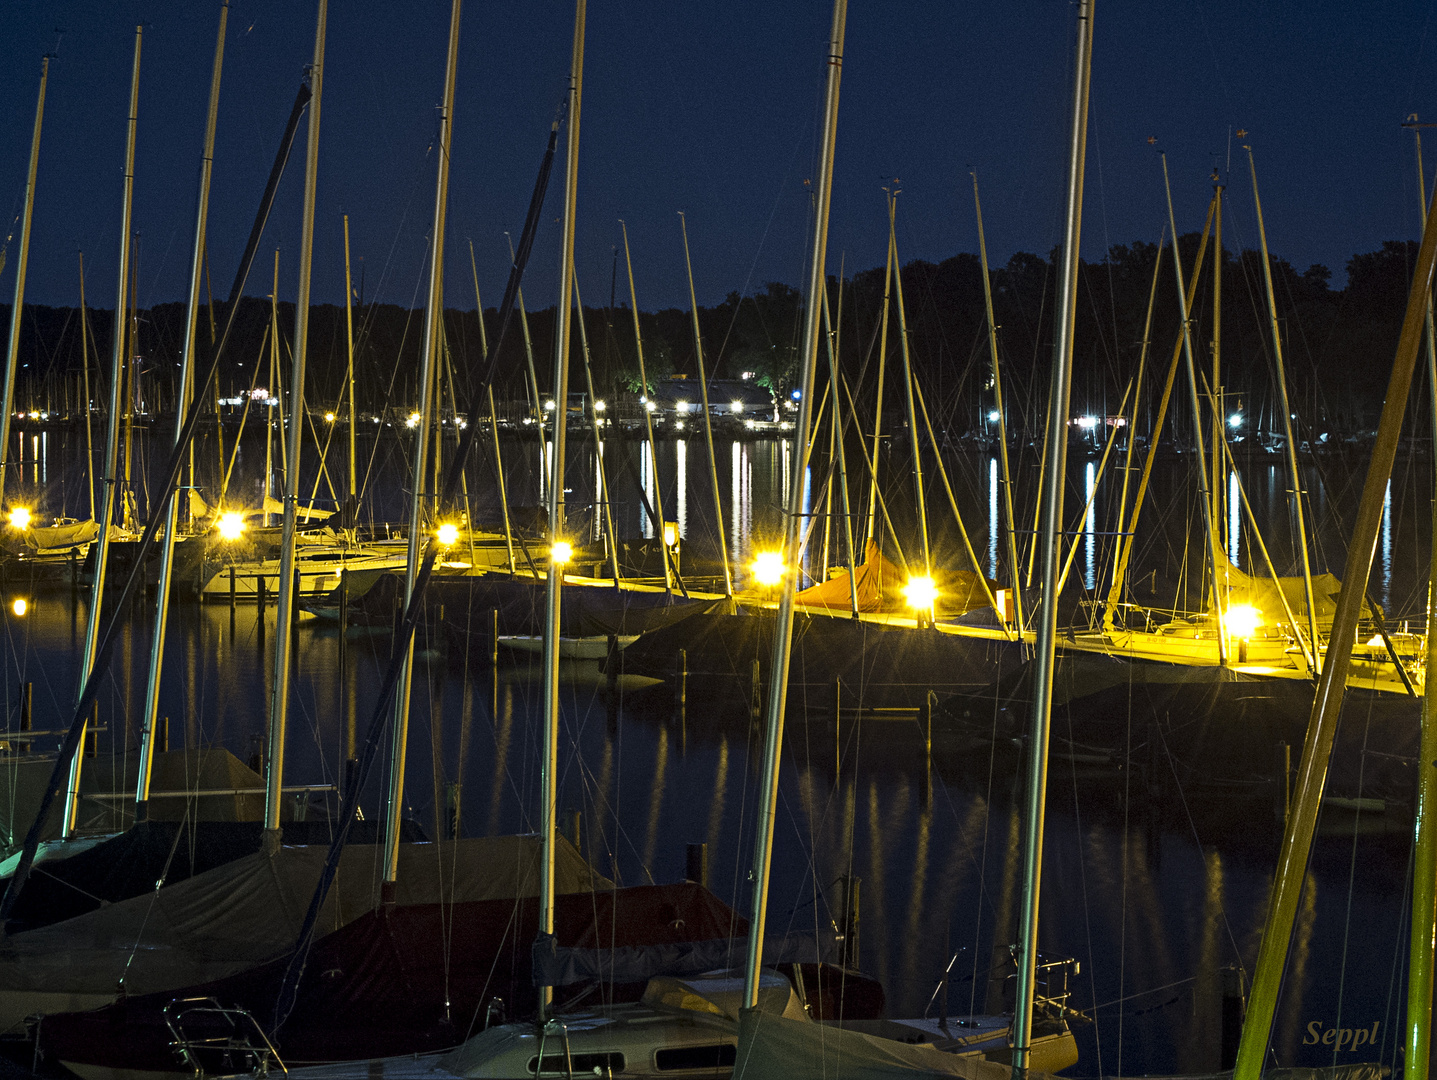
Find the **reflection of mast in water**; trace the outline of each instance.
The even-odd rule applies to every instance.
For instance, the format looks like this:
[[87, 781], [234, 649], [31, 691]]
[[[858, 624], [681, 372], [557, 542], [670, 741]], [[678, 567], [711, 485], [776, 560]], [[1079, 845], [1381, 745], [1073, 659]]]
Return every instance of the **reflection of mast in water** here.
[[595, 860], [599, 851], [610, 852], [609, 874], [616, 881], [620, 880], [613, 854], [615, 845], [609, 843], [609, 816], [614, 817], [617, 832], [617, 803], [613, 796], [615, 756], [615, 726], [606, 723], [603, 750], [595, 782], [594, 808], [589, 845], [589, 859]]
[[999, 512], [998, 463], [996, 458], [989, 458], [989, 479], [988, 534], [989, 538], [988, 551], [989, 561], [988, 576], [996, 580], [997, 570], [999, 531]]
[[492, 719], [495, 737], [495, 751], [493, 775], [491, 782], [491, 803], [485, 835], [491, 836], [498, 835], [500, 828], [500, 815], [506, 789], [505, 778], [508, 771], [508, 757], [512, 740], [514, 712], [513, 703], [513, 684], [505, 682], [503, 686], [503, 695], [498, 708]]
[[[656, 465], [651, 444], [644, 444], [640, 450], [640, 463], [641, 481], [650, 506], [656, 505], [655, 499], [656, 487]], [[642, 537], [651, 539], [657, 535], [652, 521], [646, 513], [641, 521]]]
[[706, 838], [711, 850], [716, 849], [720, 840], [727, 790], [729, 763], [729, 741], [726, 733], [720, 733], [715, 778]]
[[[925, 891], [927, 882], [932, 816], [932, 799], [923, 799], [920, 803], [917, 822], [916, 843], [912, 876], [912, 890], [908, 907], [909, 914], [902, 965], [902, 970], [917, 978], [923, 978], [930, 974], [933, 948], [936, 938], [923, 933], [922, 918], [925, 908]], [[947, 1008], [940, 1005], [939, 1016], [947, 1016]], [[946, 964], [947, 957], [942, 957], [940, 962]]]
[[1393, 563], [1392, 552], [1392, 500], [1391, 481], [1389, 478], [1384, 495], [1381, 528], [1381, 552], [1382, 602], [1384, 609], [1391, 609], [1391, 587]]
[[735, 440], [732, 445], [731, 511], [732, 520], [730, 541], [732, 545], [732, 557], [735, 562], [741, 562], [748, 544], [752, 523], [751, 497], [752, 493], [751, 461], [747, 444]]
[[1235, 567], [1241, 568], [1240, 557], [1240, 517], [1241, 495], [1236, 470], [1229, 472], [1228, 483], [1228, 557]]
[[[879, 802], [879, 788], [876, 778], [870, 778], [867, 792], [869, 848], [868, 880], [875, 885], [864, 899], [868, 909], [866, 921], [874, 925], [885, 925], [883, 884], [888, 881], [884, 860], [888, 837], [883, 834], [882, 828], [885, 821], [901, 827], [901, 819], [895, 808], [886, 816]], [[885, 986], [892, 981], [889, 976], [889, 962], [887, 935], [879, 935], [877, 954], [872, 960], [872, 973]], [[893, 793], [895, 804], [906, 792], [906, 785], [900, 784]]]
[[1094, 496], [1097, 484], [1096, 462], [1088, 461], [1085, 471], [1085, 494], [1087, 510], [1084, 523], [1085, 545], [1085, 587], [1089, 590], [1095, 589], [1096, 579], [1096, 557], [1095, 544], [1096, 508]]
[[662, 820], [662, 807], [666, 781], [669, 747], [669, 728], [661, 725], [658, 729], [658, 737], [653, 772], [652, 786], [642, 867], [649, 881], [653, 882], [652, 868], [657, 848], [659, 827]]
[[676, 512], [680, 539], [686, 539], [688, 535], [687, 504], [687, 439], [679, 438], [674, 443], [676, 459]]

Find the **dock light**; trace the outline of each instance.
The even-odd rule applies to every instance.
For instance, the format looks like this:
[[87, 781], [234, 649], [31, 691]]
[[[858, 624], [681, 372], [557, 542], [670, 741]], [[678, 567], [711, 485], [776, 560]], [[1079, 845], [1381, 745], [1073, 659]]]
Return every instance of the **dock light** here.
[[993, 410], [988, 413], [988, 418], [989, 422], [994, 423], [998, 422], [1000, 418], [1000, 414], [997, 410]]
[[678, 523], [674, 521], [665, 521], [663, 527], [662, 536], [663, 542], [666, 547], [673, 548], [679, 541]]
[[655, 402], [651, 400], [645, 400], [644, 405], [646, 412], [652, 413], [656, 411], [657, 407]]
[[920, 611], [932, 610], [938, 595], [936, 586], [931, 576], [913, 576], [903, 588], [903, 593], [909, 606]]
[[25, 507], [13, 507], [8, 514], [8, 520], [11, 527], [18, 530], [24, 530], [30, 527], [31, 519], [31, 511]]
[[1228, 634], [1232, 637], [1244, 640], [1252, 637], [1262, 622], [1261, 611], [1250, 605], [1234, 605], [1223, 616], [1223, 624]]
[[781, 580], [786, 572], [783, 556], [777, 552], [770, 551], [758, 553], [751, 564], [751, 572], [755, 580], [761, 585], [768, 587], [776, 586]]
[[1098, 419], [1090, 415], [1085, 415], [1080, 417], [1075, 421], [1078, 427], [1085, 430], [1090, 430], [1096, 427], [1098, 423]]
[[28, 603], [26, 599], [22, 597], [18, 597], [13, 601], [12, 608], [13, 613], [18, 617], [24, 617], [28, 610]]
[[242, 514], [237, 512], [227, 512], [222, 514], [217, 523], [217, 529], [222, 539], [232, 541], [239, 539], [245, 528], [245, 522]]
[[1243, 418], [1241, 413], [1234, 413], [1229, 418], [1228, 422], [1231, 427], [1236, 428], [1241, 426]]
[[325, 421], [331, 424], [335, 422], [337, 418], [336, 414], [333, 412], [327, 412], [324, 417]]
[[676, 411], [681, 414], [688, 414], [690, 407], [690, 403], [685, 400], [680, 400], [676, 402]]
[[731, 402], [731, 411], [736, 414], [744, 412], [744, 403], [738, 399]]
[[451, 547], [455, 545], [458, 539], [458, 528], [454, 523], [446, 522], [440, 525], [437, 530], [437, 538], [440, 544], [445, 547]]
[[420, 413], [416, 411], [411, 413], [406, 420], [406, 427], [412, 429], [418, 426], [422, 418]]
[[554, 411], [556, 407], [556, 403], [552, 400], [548, 400], [544, 402], [544, 410], [550, 412]]
[[573, 558], [573, 549], [571, 544], [565, 541], [557, 541], [551, 546], [550, 553], [551, 562], [557, 566], [565, 565]]
[[593, 405], [594, 412], [601, 413], [606, 410], [606, 402], [601, 399], [595, 401]]
[[745, 427], [750, 430], [755, 430], [757, 426], [757, 422], [753, 419], [749, 419], [745, 421]]

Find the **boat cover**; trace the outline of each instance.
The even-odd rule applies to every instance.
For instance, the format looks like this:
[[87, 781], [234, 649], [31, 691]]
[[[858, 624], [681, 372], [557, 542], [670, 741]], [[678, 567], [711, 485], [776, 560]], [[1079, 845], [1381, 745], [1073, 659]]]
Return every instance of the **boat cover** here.
[[99, 534], [99, 526], [93, 519], [46, 527], [34, 527], [25, 531], [24, 538], [26, 546], [35, 551], [81, 547], [96, 539]]
[[[566, 986], [588, 981], [638, 982], [660, 974], [691, 975], [735, 966], [745, 954], [748, 938], [724, 936], [701, 940], [610, 948], [559, 947], [544, 958], [534, 976], [545, 985]], [[763, 954], [769, 964], [815, 962], [836, 963], [840, 957], [835, 934], [793, 934], [765, 939]]]
[[[733, 1080], [908, 1080], [915, 1077], [960, 1077], [964, 1080], [1010, 1080], [1014, 1072], [1008, 1063], [945, 1053], [929, 1045], [905, 1043], [747, 1008], [740, 1015], [738, 1051]], [[1330, 1067], [1269, 1069], [1263, 1073], [1263, 1080], [1381, 1080], [1389, 1071], [1386, 1067], [1372, 1062]], [[1232, 1080], [1233, 1072], [1227, 1071], [1143, 1080]], [[1026, 1080], [1057, 1080], [1053, 1075], [1029, 1070]]]
[[[499, 998], [509, 1017], [526, 1015], [537, 1003], [528, 947], [539, 929], [536, 897], [399, 906], [371, 911], [313, 944], [295, 1006], [278, 1035], [281, 1052], [288, 1060], [340, 1060], [422, 1052], [454, 1045], [483, 1023], [489, 1003]], [[39, 1029], [43, 1052], [53, 1060], [161, 1071], [175, 1065], [163, 1011], [174, 997], [212, 997], [227, 1005], [240, 1005], [267, 1026], [287, 964], [281, 959], [219, 981], [128, 999], [92, 1012], [48, 1015]], [[570, 893], [557, 898], [554, 933], [561, 946], [615, 953], [648, 945], [669, 945], [691, 938], [729, 941], [745, 922], [701, 885], [683, 883]], [[634, 1000], [644, 984], [627, 991], [608, 982], [604, 1000]]]
[[[1302, 632], [1306, 633], [1308, 627], [1306, 594], [1303, 576], [1251, 576], [1234, 567], [1225, 553], [1219, 552], [1219, 575], [1226, 593], [1225, 607], [1248, 604], [1257, 609], [1268, 624], [1287, 624], [1287, 616], [1282, 603], [1284, 597]], [[1342, 583], [1333, 573], [1312, 574], [1315, 621], [1320, 631], [1330, 632]], [[1364, 597], [1360, 618], [1371, 619], [1375, 612]]]
[[[865, 613], [911, 613], [903, 592], [910, 575], [883, 555], [875, 541], [869, 540], [866, 546], [864, 561], [856, 569], [857, 578], [858, 610]], [[939, 594], [937, 606], [940, 615], [958, 615], [977, 607], [989, 606], [978, 574], [972, 571], [935, 568], [933, 575]], [[794, 600], [797, 604], [845, 612], [851, 611], [852, 595], [849, 573], [846, 568], [827, 580], [797, 593]], [[997, 590], [997, 584], [989, 582], [990, 589]]]
[[[125, 995], [166, 991], [218, 979], [286, 954], [297, 938], [328, 851], [327, 846], [281, 847], [274, 855], [259, 851], [185, 880], [53, 925], [0, 940], [0, 1031], [10, 1030], [32, 1014], [98, 1007]], [[433, 844], [402, 845], [395, 901], [398, 906], [537, 896], [540, 846], [538, 836], [506, 836]], [[347, 847], [320, 920], [319, 933], [331, 933], [379, 905], [382, 849], [378, 844]], [[563, 894], [610, 887], [566, 841], [556, 852], [556, 888]]]

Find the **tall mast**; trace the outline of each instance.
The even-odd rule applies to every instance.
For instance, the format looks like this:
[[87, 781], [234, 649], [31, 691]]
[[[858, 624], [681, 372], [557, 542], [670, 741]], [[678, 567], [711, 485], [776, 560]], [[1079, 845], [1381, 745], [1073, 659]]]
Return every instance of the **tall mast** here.
[[301, 436], [306, 413], [304, 403], [317, 172], [327, 8], [327, 0], [318, 0], [313, 60], [308, 73], [311, 92], [308, 121], [305, 182], [296, 301], [296, 323], [291, 380], [291, 421], [287, 434], [288, 445], [280, 561], [266, 778], [265, 834], [272, 851], [280, 846], [281, 806], [289, 699], [291, 646], [296, 600], [296, 538]]
[[[567, 103], [568, 120], [564, 201], [561, 226], [560, 284], [556, 316], [553, 373], [556, 413], [548, 503], [551, 550], [547, 573], [546, 605], [543, 658], [545, 676], [543, 710], [544, 726], [540, 789], [541, 857], [539, 940], [549, 940], [554, 933], [557, 760], [559, 729], [559, 662], [560, 606], [564, 560], [562, 548], [565, 518], [564, 477], [575, 228], [586, 5], [585, 0], [576, 0], [570, 81]], [[539, 997], [541, 1019], [548, 1020], [552, 1001], [552, 986], [540, 986]]]
[[1077, 286], [1093, 26], [1093, 0], [1080, 0], [1077, 22], [1065, 224], [1047, 434], [1047, 461], [1041, 493], [1042, 519], [1037, 542], [1041, 549], [1042, 589], [1038, 608], [1034, 694], [1026, 779], [1026, 811], [1015, 1014], [1012, 1028], [1014, 1080], [1022, 1080], [1029, 1063], [1036, 978], [1039, 908], [1048, 754], [1057, 626], [1059, 567], [1067, 448], [1066, 423], [1069, 407], [1077, 299]]
[[[1123, 540], [1130, 477], [1134, 447], [1136, 427], [1142, 394], [1146, 363], [1150, 345], [1152, 316], [1155, 308], [1157, 284], [1161, 265], [1166, 229], [1160, 233], [1160, 240], [1157, 248], [1142, 341], [1140, 351], [1133, 404], [1134, 408], [1126, 442], [1122, 484], [1118, 509], [1118, 520], [1117, 531], [1120, 548]], [[1118, 581], [1118, 569], [1115, 560], [1114, 581]], [[1105, 609], [1105, 623], [1108, 617]]]
[[81, 333], [83, 385], [83, 401], [86, 441], [85, 487], [88, 498], [89, 513], [91, 520], [95, 520], [96, 511], [94, 493], [94, 457], [89, 369], [88, 315], [85, 300], [83, 251], [79, 256]]
[[[354, 342], [352, 318], [352, 288], [350, 258], [349, 219], [346, 213], [343, 218], [345, 258], [347, 357], [348, 427], [348, 496], [351, 532], [355, 527], [358, 500], [356, 438], [357, 420], [357, 410], [355, 392], [354, 359]], [[481, 329], [482, 333], [482, 314], [481, 310]]]
[[[1203, 429], [1192, 346], [1188, 299], [1183, 290], [1178, 288], [1183, 351], [1188, 378], [1189, 402], [1192, 416], [1201, 504], [1204, 517], [1208, 558], [1212, 574], [1214, 610], [1217, 620], [1217, 638], [1219, 663], [1225, 666], [1228, 658], [1227, 634], [1224, 617], [1225, 599], [1220, 583], [1219, 556], [1222, 548], [1217, 531], [1212, 493], [1209, 489]], [[1175, 238], [1172, 251], [1177, 281], [1184, 280], [1168, 176], [1165, 153], [1162, 160], [1170, 228]], [[1220, 206], [1220, 197], [1214, 203]]]
[[138, 395], [137, 361], [138, 345], [138, 273], [139, 251], [133, 253], [129, 269], [130, 308], [128, 315], [129, 336], [127, 346], [125, 370], [125, 389], [123, 409], [123, 476], [120, 487], [121, 505], [121, 524], [127, 531], [134, 528], [135, 506], [132, 484], [132, 470], [134, 411]]
[[873, 464], [870, 480], [869, 503], [864, 537], [865, 557], [868, 543], [873, 540], [879, 503], [878, 488], [878, 464], [882, 425], [891, 283], [894, 275], [896, 198], [899, 192], [896, 188], [885, 190], [889, 222], [889, 243], [887, 252], [884, 290], [879, 335], [879, 357], [874, 412], [873, 444], [870, 459]]
[[[229, 0], [221, 2], [199, 179], [194, 242], [187, 300], [180, 381], [178, 389], [174, 446], [179, 448], [185, 424], [186, 404], [191, 398], [195, 363], [196, 332], [203, 254], [205, 247], [215, 132], [222, 70]], [[146, 820], [154, 746], [154, 737], [159, 708], [159, 696], [178, 521], [179, 494], [173, 491], [155, 511], [166, 515], [159, 581], [156, 590], [156, 609], [145, 705], [142, 721], [139, 767], [136, 789], [136, 820]], [[72, 790], [66, 819], [71, 819], [78, 802], [78, 791]], [[72, 776], [77, 771], [82, 755], [77, 754], [72, 764]]]
[[1328, 640], [1329, 645], [1307, 726], [1288, 831], [1281, 846], [1246, 1017], [1234, 1067], [1234, 1080], [1257, 1080], [1263, 1071], [1273, 1020], [1322, 800], [1339, 716], [1351, 666], [1351, 658], [1383, 514], [1383, 506], [1395, 459], [1437, 264], [1437, 224], [1429, 207], [1394, 362], [1347, 551], [1348, 558]]
[[[405, 592], [406, 610], [413, 595], [421, 557], [421, 541], [424, 531], [424, 489], [429, 471], [430, 434], [443, 311], [442, 286], [444, 238], [462, 0], [452, 0], [449, 30], [444, 96], [439, 121], [435, 209], [431, 228], [430, 277], [423, 338], [419, 393], [421, 417], [415, 433], [415, 459], [410, 513]], [[399, 836], [402, 817], [409, 711], [415, 645], [412, 635], [408, 640], [402, 669], [397, 681], [384, 850], [383, 882], [386, 900], [391, 897], [398, 870]]]
[[[105, 589], [110, 543], [110, 530], [115, 517], [115, 503], [123, 494], [118, 476], [119, 436], [124, 404], [125, 345], [130, 265], [131, 224], [139, 80], [143, 26], [136, 25], [126, 138], [116, 302], [114, 312], [110, 392], [101, 504], [91, 598], [87, 611], [84, 650], [81, 657], [77, 696], [82, 693], [92, 671], [98, 646], [102, 600]], [[72, 823], [78, 799], [78, 769], [72, 765], [64, 821], [66, 828]], [[74, 800], [68, 797], [74, 791]]]
[[752, 874], [753, 885], [751, 917], [746, 956], [744, 1004], [751, 1008], [757, 1006], [768, 898], [768, 882], [777, 809], [779, 770], [784, 724], [795, 596], [799, 562], [805, 476], [810, 448], [809, 432], [813, 414], [812, 401], [818, 358], [822, 298], [826, 283], [826, 249], [840, 85], [843, 58], [847, 0], [835, 0], [828, 51], [824, 125], [820, 154], [808, 288], [805, 296], [800, 407], [795, 431], [784, 537], [784, 573], [774, 635], [770, 672], [766, 731]]
[[1002, 393], [1001, 374], [996, 335], [998, 328], [995, 321], [988, 262], [976, 171], [972, 175], [986, 315], [989, 334], [991, 369], [994, 383], [995, 409], [998, 417], [999, 451], [1007, 528], [1007, 542], [1014, 608], [1014, 621], [1021, 633], [1024, 623], [1020, 585], [1020, 566], [1018, 560], [1006, 423], [1006, 416]]
[[[508, 571], [511, 576], [515, 573], [515, 562], [511, 521], [507, 497], [507, 492], [492, 384], [492, 380], [486, 384], [490, 428], [493, 444], [495, 473], [500, 500], [506, 546]], [[473, 243], [471, 239], [468, 244], [476, 299], [476, 310], [481, 346], [481, 356], [487, 361], [490, 352], [484, 320], [484, 311], [480, 294]], [[470, 538], [471, 552], [473, 545], [473, 526], [470, 522]]]
[[690, 296], [696, 360], [698, 371], [703, 412], [705, 439], [708, 457], [716, 526], [724, 578], [725, 596], [732, 596], [733, 588], [723, 518], [712, 432], [712, 421], [695, 294], [684, 212], [679, 211]]
[[[906, 403], [919, 530], [922, 542], [923, 574], [931, 577], [931, 559], [917, 419], [913, 387], [914, 374], [912, 368], [901, 279], [901, 266], [896, 245], [896, 235], [890, 222], [890, 242], [895, 296], [898, 312], [899, 332], [905, 379]], [[938, 446], [933, 449], [938, 454]]]
[[[1258, 189], [1253, 154], [1249, 146], [1248, 152], [1263, 265], [1266, 294], [1277, 378], [1279, 405], [1281, 410], [1291, 486], [1289, 506], [1295, 541], [1300, 552], [1308, 619], [1308, 625], [1314, 664], [1319, 666], [1322, 661], [1315, 614], [1315, 602], [1306, 532], [1301, 476], [1288, 396], [1280, 333], [1263, 216]], [[1419, 191], [1421, 191], [1422, 175], [1419, 161]], [[1419, 205], [1425, 207], [1425, 199]], [[1430, 336], [1430, 312], [1428, 317]], [[1423, 222], [1425, 228], [1425, 208]]]
[[[837, 455], [837, 474], [840, 491], [849, 584], [851, 617], [856, 621], [859, 617], [859, 607], [854, 537], [846, 469], [846, 454], [844, 446], [839, 399], [839, 338], [832, 326], [841, 324], [842, 306], [842, 278], [841, 275], [837, 319], [830, 320], [826, 281], [822, 299], [831, 393], [831, 433], [830, 456]], [[831, 500], [832, 483], [829, 487]]]
[[574, 298], [586, 384], [592, 430], [595, 442], [595, 451], [599, 477], [599, 498], [602, 506], [603, 522], [615, 588], [620, 587], [620, 570], [618, 558], [618, 540], [614, 525], [611, 493], [603, 450], [602, 427], [593, 379], [590, 353], [577, 277], [575, 269], [573, 284]]
[[15, 285], [10, 315], [10, 328], [4, 374], [3, 407], [0, 411], [0, 507], [4, 507], [4, 480], [8, 461], [10, 425], [14, 410], [14, 395], [29, 246], [48, 71], [49, 55], [43, 59], [35, 116], [22, 216]]
[[[273, 389], [274, 398], [278, 401], [280, 394], [277, 382], [279, 349], [279, 331], [277, 307], [279, 250], [274, 251], [271, 299], [270, 328], [269, 375], [266, 381]], [[268, 528], [271, 524], [271, 516], [268, 507], [270, 501], [273, 475], [273, 447], [275, 436], [276, 411], [266, 403], [265, 410], [266, 438], [265, 453], [265, 465], [261, 506], [263, 524]]]
[[[666, 593], [671, 594], [673, 586], [673, 574], [670, 562], [671, 553], [668, 545], [662, 542], [664, 526], [664, 516], [662, 500], [662, 486], [659, 482], [656, 446], [651, 412], [645, 406], [643, 413], [651, 464], [654, 471], [654, 512], [658, 520], [653, 522], [655, 534], [660, 538], [662, 550]], [[634, 325], [636, 353], [640, 376], [642, 395], [646, 401], [649, 390], [643, 353], [642, 340], [630, 251], [625, 221], [619, 220], [624, 247], [632, 316]]]
[[1210, 344], [1212, 367], [1211, 469], [1210, 484], [1215, 527], [1221, 528], [1221, 523], [1226, 521], [1223, 477], [1224, 397], [1221, 375], [1221, 310], [1223, 253], [1222, 240], [1222, 202], [1225, 186], [1219, 182], [1214, 182], [1215, 214], [1214, 218], [1213, 307], [1212, 339]]
[[[1413, 891], [1409, 962], [1404, 1070], [1410, 1080], [1427, 1080], [1429, 1073], [1430, 1035], [1433, 996], [1434, 928], [1437, 924], [1437, 771], [1423, 768], [1419, 773], [1414, 822]], [[1431, 547], [1426, 618], [1426, 671], [1437, 672], [1437, 570], [1437, 543]], [[1437, 693], [1424, 695], [1422, 704], [1419, 761], [1437, 761]], [[1429, 291], [1425, 321], [1428, 384], [1434, 439], [1437, 439], [1437, 344], [1434, 340], [1433, 307]], [[1426, 223], [1425, 177], [1422, 162], [1419, 122], [1415, 113], [1408, 122], [1414, 129], [1420, 220], [1425, 231]], [[1437, 499], [1433, 502], [1433, 522], [1437, 526]]]
[[[545, 429], [545, 413], [539, 388], [534, 360], [532, 341], [522, 289], [517, 290], [517, 304], [524, 343], [529, 391], [537, 425], [541, 455], [540, 475], [543, 475], [544, 467], [543, 463], [548, 452], [548, 444]], [[511, 238], [509, 244], [511, 267], [514, 261], [514, 251]]]

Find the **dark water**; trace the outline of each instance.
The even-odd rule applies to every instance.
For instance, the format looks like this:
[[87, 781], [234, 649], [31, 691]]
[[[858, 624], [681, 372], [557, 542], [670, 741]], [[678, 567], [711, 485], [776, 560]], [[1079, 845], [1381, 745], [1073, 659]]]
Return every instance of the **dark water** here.
[[[812, 702], [787, 730], [776, 841], [771, 929], [811, 929], [836, 917], [828, 907], [841, 874], [862, 878], [861, 966], [884, 982], [894, 1015], [921, 1014], [955, 952], [948, 1002], [954, 1012], [983, 1007], [992, 950], [1012, 937], [1019, 856], [1016, 762], [936, 730], [931, 760], [916, 722], [866, 717], [834, 729], [827, 702]], [[1050, 778], [1042, 908], [1042, 947], [1081, 960], [1073, 1005], [1095, 1011], [1096, 1023], [1076, 1028], [1083, 1057], [1074, 1075], [1201, 1070], [1217, 1066], [1221, 970], [1236, 965], [1251, 975], [1279, 836], [1270, 802], [1166, 791], [1160, 806], [1134, 790], [1136, 772], [1094, 772], [1075, 762], [1056, 762]], [[639, 695], [624, 694], [612, 709], [593, 671], [576, 670], [563, 695], [560, 807], [580, 813], [583, 849], [601, 871], [626, 884], [681, 878], [685, 843], [708, 842], [715, 892], [746, 911], [760, 738], [746, 717], [694, 704], [683, 724]], [[1331, 1064], [1335, 1053], [1310, 1034], [1334, 1027], [1374, 1031], [1376, 1052], [1394, 1064], [1403, 1008], [1409, 844], [1399, 828], [1385, 832], [1371, 816], [1326, 817], [1298, 922], [1272, 1052], [1281, 1065]], [[424, 641], [415, 680], [405, 808], [430, 831], [442, 831], [451, 784], [459, 784], [462, 832], [474, 836], [536, 827], [540, 688], [524, 667], [498, 672], [438, 641]], [[271, 678], [272, 609], [262, 635], [253, 608], [180, 605], [170, 617], [162, 712], [171, 717], [172, 744], [224, 746], [246, 759], [260, 746]], [[333, 782], [351, 712], [363, 728], [387, 657], [388, 637], [350, 635], [351, 677], [341, 686], [336, 632], [302, 624], [286, 783]], [[20, 684], [34, 682], [36, 729], [67, 723], [87, 602], [64, 591], [27, 593], [29, 614], [15, 618], [11, 584], [5, 602], [5, 705], [13, 717]], [[720, 442], [717, 463], [727, 543], [737, 564], [779, 530], [788, 442]], [[1420, 610], [1430, 478], [1425, 466], [1405, 461], [1393, 483], [1371, 588], [1395, 619]], [[1201, 564], [1185, 462], [1160, 464], [1138, 571], [1170, 604]], [[702, 440], [661, 443], [657, 474], [669, 517], [678, 519], [690, 550], [716, 552], [715, 515]], [[100, 705], [116, 754], [133, 753], [138, 735], [125, 719], [142, 708], [151, 614], [138, 609], [128, 621]], [[1114, 529], [1111, 477], [1086, 518], [1079, 515], [1097, 461], [1075, 458], [1068, 507], [1078, 548], [1070, 600], [1101, 584]], [[975, 453], [950, 456], [955, 492], [980, 560], [997, 558], [993, 461]], [[1351, 520], [1362, 461], [1332, 458], [1330, 489], [1310, 475], [1322, 568], [1341, 569], [1341, 519]], [[1293, 566], [1280, 461], [1265, 459], [1243, 464], [1242, 477], [1280, 572]], [[617, 530], [628, 537], [649, 531], [634, 486], [654, 487], [654, 470], [639, 442], [609, 441]], [[36, 445], [23, 485], [54, 514], [57, 486], [72, 513], [85, 507], [72, 452]], [[403, 451], [381, 440], [371, 475], [377, 515], [400, 513]], [[538, 444], [506, 440], [505, 465], [515, 503], [540, 500]], [[593, 449], [576, 441], [569, 473], [575, 527], [592, 529]], [[938, 561], [958, 558], [958, 536], [939, 485], [930, 494]], [[911, 527], [910, 472], [895, 460], [884, 482], [899, 531]], [[1248, 528], [1224, 519], [1224, 537], [1244, 570], [1254, 565]], [[479, 521], [498, 518], [484, 464], [472, 482]], [[264, 448], [245, 445], [241, 491], [255, 491]], [[811, 506], [822, 506], [821, 468], [811, 476]], [[366, 814], [379, 812], [378, 786], [365, 794]]]

